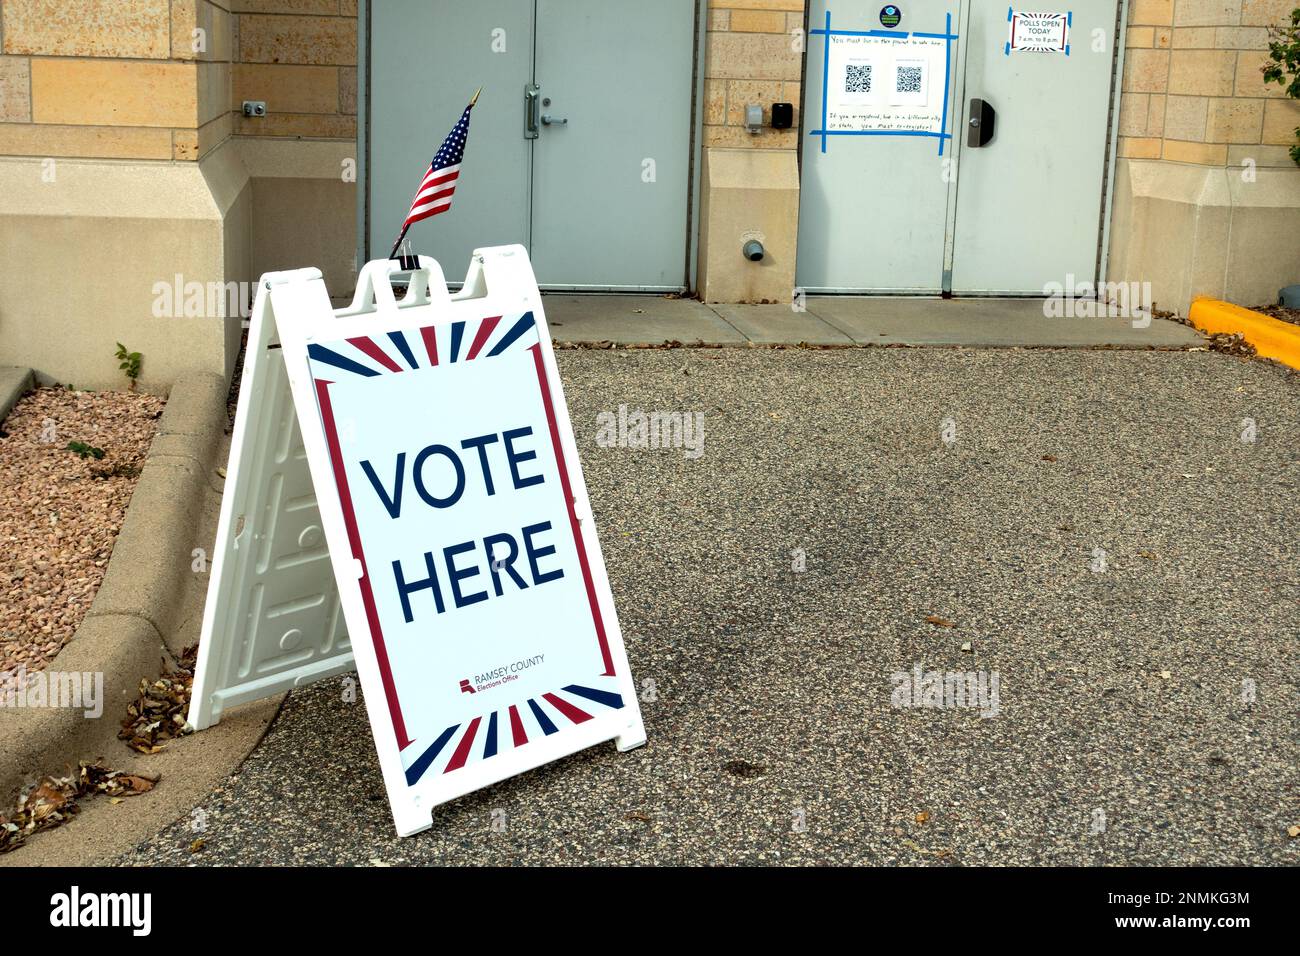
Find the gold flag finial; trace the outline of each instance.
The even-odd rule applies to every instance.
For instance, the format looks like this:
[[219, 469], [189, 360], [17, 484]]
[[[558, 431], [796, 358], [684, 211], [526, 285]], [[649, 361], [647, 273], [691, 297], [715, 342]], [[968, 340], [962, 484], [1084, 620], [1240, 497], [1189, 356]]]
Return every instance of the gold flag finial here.
[[482, 87], [479, 87], [476, 91], [470, 102], [470, 106], [473, 107], [476, 103], [482, 90]]

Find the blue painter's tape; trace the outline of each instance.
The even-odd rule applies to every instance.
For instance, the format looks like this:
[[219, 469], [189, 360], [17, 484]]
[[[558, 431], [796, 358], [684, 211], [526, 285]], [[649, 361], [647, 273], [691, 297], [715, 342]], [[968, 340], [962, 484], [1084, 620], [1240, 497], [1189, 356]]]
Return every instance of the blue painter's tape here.
[[[945, 141], [953, 138], [947, 131], [948, 100], [950, 95], [952, 62], [951, 45], [959, 37], [952, 32], [952, 14], [947, 12], [944, 33], [934, 33], [869, 30], [865, 31], [839, 30], [832, 29], [830, 9], [825, 12], [825, 24], [823, 28], [809, 30], [809, 35], [820, 35], [826, 37], [823, 46], [822, 107], [821, 128], [809, 131], [808, 135], [819, 137], [821, 141], [820, 152], [827, 153], [828, 137], [843, 135], [860, 135], [915, 136], [939, 139], [939, 156], [943, 155]], [[912, 130], [827, 130], [829, 80], [829, 45], [831, 36], [862, 36], [886, 38], [906, 38], [910, 35], [922, 38], [943, 39], [945, 43], [945, 88], [940, 132]], [[1009, 7], [1008, 18], [1012, 15]]]
[[1064, 51], [1066, 56], [1070, 56], [1070, 46], [1071, 45], [1067, 44]]
[[1004, 55], [1009, 56], [1010, 48], [1009, 40], [1004, 47]]
[[[822, 130], [826, 130], [827, 122], [827, 103], [829, 79], [829, 49], [831, 26], [831, 13], [828, 8], [825, 15], [825, 30], [826, 38], [824, 42], [822, 95]], [[823, 131], [821, 138], [821, 153], [827, 153], [827, 137]]]
[[1072, 11], [1067, 11], [1067, 27], [1072, 27]]
[[808, 32], [812, 35], [857, 36], [892, 38], [907, 38], [908, 32], [871, 30], [867, 31], [839, 30], [833, 30], [827, 29], [815, 29]]
[[1007, 19], [1009, 23], [1013, 19], [1013, 8], [1009, 5], [1008, 10]]
[[946, 135], [951, 65], [951, 45], [954, 38], [951, 34], [951, 13], [947, 13], [945, 25], [945, 79], [943, 105], [939, 143], [939, 156], [943, 157]]

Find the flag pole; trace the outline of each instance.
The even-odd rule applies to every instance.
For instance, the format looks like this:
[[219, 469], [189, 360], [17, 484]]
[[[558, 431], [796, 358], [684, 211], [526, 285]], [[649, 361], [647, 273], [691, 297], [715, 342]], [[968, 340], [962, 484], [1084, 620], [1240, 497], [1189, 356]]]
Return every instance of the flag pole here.
[[409, 224], [405, 224], [395, 242], [389, 256], [390, 259], [397, 258], [397, 251], [406, 235], [409, 228]]
[[[403, 227], [392, 248], [389, 258], [396, 258], [398, 249], [406, 235], [410, 224], [406, 223]], [[481, 85], [476, 91], [469, 104], [470, 109], [474, 107], [482, 90]]]

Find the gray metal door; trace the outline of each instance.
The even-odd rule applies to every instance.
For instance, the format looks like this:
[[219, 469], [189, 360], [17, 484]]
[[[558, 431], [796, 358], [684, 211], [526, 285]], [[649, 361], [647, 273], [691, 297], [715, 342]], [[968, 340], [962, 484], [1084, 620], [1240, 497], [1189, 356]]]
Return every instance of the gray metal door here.
[[463, 275], [474, 247], [528, 242], [531, 183], [531, 150], [521, 134], [522, 95], [533, 74], [533, 3], [516, 0], [383, 0], [371, 3], [368, 164], [369, 197], [369, 256], [376, 259], [389, 253], [424, 171], [480, 83], [484, 88], [472, 115], [468, 146], [451, 211], [413, 225], [410, 236], [414, 250], [437, 258], [452, 281]]
[[953, 293], [1044, 294], [1045, 283], [1092, 282], [1096, 276], [1102, 209], [1117, 2], [1113, 0], [1072, 0], [1063, 4], [1033, 3], [1033, 11], [1058, 11], [1067, 17], [1064, 37], [1056, 24], [1039, 28], [1053, 51], [1018, 51], [1011, 48], [1007, 8], [988, 3], [971, 3], [965, 31], [965, 103], [981, 98], [993, 108], [994, 132], [987, 146], [962, 149], [959, 166], [952, 273]]
[[[806, 60], [797, 285], [809, 291], [939, 292], [943, 279], [946, 225], [952, 167], [953, 108], [956, 101], [954, 75], [957, 52], [955, 42], [936, 38], [956, 32], [956, 0], [914, 0], [896, 3], [900, 18], [894, 27], [885, 27], [884, 0], [810, 0]], [[916, 91], [900, 94], [895, 66], [923, 60], [920, 79], [926, 110], [937, 111], [940, 120], [914, 135], [889, 118], [909, 107], [892, 101], [916, 97]], [[925, 34], [914, 50], [905, 45], [916, 33]]]
[[538, 0], [536, 81], [540, 89], [542, 114], [566, 120], [542, 125], [535, 147], [533, 218], [534, 263], [542, 283], [553, 286], [679, 289], [685, 286], [695, 8], [695, 0], [595, 0]]
[[520, 242], [529, 247], [539, 282], [545, 288], [678, 290], [686, 287], [696, 0], [478, 0], [471, 4], [449, 0], [385, 0], [371, 5], [370, 256], [387, 255], [422, 170], [478, 85], [482, 85], [452, 211], [412, 227], [413, 247], [438, 259], [454, 279], [475, 246]]
[[[1046, 283], [1095, 280], [1101, 227], [1117, 0], [1071, 0], [1070, 4], [1033, 3], [1029, 22], [1043, 36], [1068, 37], [1068, 49], [1013, 50], [1010, 18], [1025, 16], [1013, 7], [959, 0], [914, 0], [883, 4], [878, 0], [810, 0], [797, 284], [808, 291], [836, 291], [1042, 295]], [[931, 63], [928, 81], [943, 80], [945, 96], [929, 86], [927, 107], [895, 122], [904, 129], [883, 129], [902, 108], [902, 64], [917, 62], [941, 36], [947, 52], [941, 79]], [[993, 115], [981, 145], [969, 146], [972, 100], [984, 102]], [[916, 46], [885, 49], [891, 36]], [[1045, 13], [1062, 15], [1042, 30]], [[897, 22], [886, 26], [886, 9], [897, 13]]]

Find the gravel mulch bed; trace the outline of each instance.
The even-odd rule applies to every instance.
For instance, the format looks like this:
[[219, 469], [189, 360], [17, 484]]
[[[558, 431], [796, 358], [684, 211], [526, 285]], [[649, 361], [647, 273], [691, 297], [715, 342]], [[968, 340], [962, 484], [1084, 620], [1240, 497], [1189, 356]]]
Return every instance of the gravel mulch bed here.
[[80, 392], [46, 386], [21, 399], [0, 428], [0, 671], [40, 670], [72, 639], [99, 587], [165, 403], [157, 396], [116, 392]]

